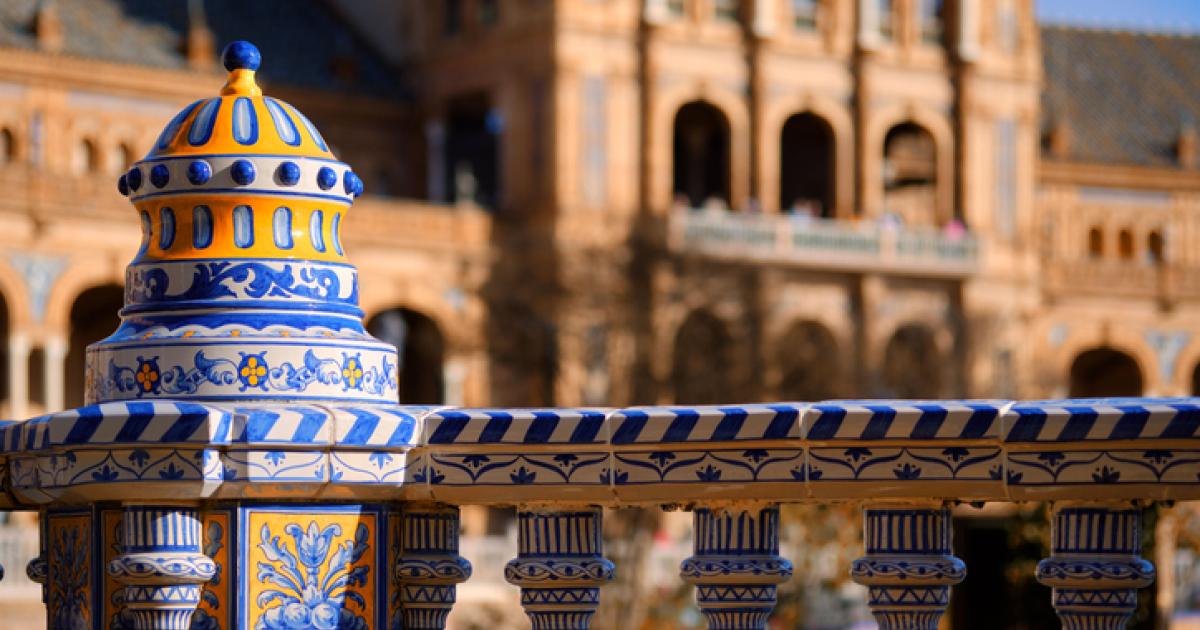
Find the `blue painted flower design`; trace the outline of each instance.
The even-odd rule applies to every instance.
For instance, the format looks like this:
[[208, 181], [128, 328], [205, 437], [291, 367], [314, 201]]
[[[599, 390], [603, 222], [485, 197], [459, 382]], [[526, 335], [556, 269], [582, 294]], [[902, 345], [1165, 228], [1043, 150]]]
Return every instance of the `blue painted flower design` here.
[[49, 547], [52, 554], [52, 565], [58, 569], [52, 572], [53, 579], [49, 586], [49, 608], [51, 612], [51, 628], [85, 628], [91, 626], [88, 597], [91, 591], [89, 587], [89, 550], [87, 546], [87, 536], [77, 527], [64, 527], [58, 531]]
[[257, 580], [278, 588], [267, 589], [258, 597], [258, 605], [267, 609], [255, 626], [256, 630], [288, 630], [306, 628], [326, 630], [367, 630], [368, 626], [364, 617], [345, 606], [348, 600], [364, 611], [367, 604], [362, 596], [349, 587], [366, 585], [370, 570], [369, 566], [355, 566], [369, 548], [367, 527], [360, 523], [353, 539], [334, 546], [333, 539], [343, 533], [340, 525], [330, 524], [322, 528], [314, 519], [305, 529], [295, 523], [288, 524], [283, 530], [294, 541], [291, 547], [278, 536], [273, 536], [268, 523], [261, 528], [259, 547], [269, 562], [259, 562]]

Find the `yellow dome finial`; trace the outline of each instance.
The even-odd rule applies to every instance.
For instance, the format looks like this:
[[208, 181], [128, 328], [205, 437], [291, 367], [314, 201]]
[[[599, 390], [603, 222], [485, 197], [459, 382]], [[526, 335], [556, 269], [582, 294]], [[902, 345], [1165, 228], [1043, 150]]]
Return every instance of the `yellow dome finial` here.
[[255, 74], [261, 63], [261, 54], [255, 45], [243, 40], [239, 40], [230, 43], [224, 50], [222, 54], [223, 65], [230, 73], [228, 80], [221, 91], [221, 95], [241, 95], [253, 97], [261, 96], [262, 92], [255, 80]]

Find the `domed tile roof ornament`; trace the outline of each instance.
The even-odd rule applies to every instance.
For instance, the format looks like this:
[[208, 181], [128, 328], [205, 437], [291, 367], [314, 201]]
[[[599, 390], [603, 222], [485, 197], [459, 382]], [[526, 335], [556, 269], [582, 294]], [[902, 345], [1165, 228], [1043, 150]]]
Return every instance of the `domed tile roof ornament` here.
[[262, 61], [256, 47], [237, 41], [226, 49], [223, 62], [231, 74], [219, 97], [193, 102], [170, 121], [146, 157], [121, 176], [118, 187], [136, 206], [143, 228], [142, 244], [126, 275], [126, 303], [118, 332], [88, 349], [88, 402], [167, 399], [215, 401], [330, 401], [387, 404], [397, 400], [397, 361], [394, 347], [372, 339], [363, 329], [355, 269], [347, 264], [341, 240], [342, 219], [364, 186], [348, 165], [336, 160], [314, 125], [291, 105], [263, 95], [253, 76]]
[[[383, 620], [413, 602], [402, 603], [390, 576], [400, 554], [390, 539], [399, 528], [399, 511], [383, 502], [423, 497], [420, 457], [408, 454], [419, 439], [418, 419], [430, 409], [399, 406], [397, 348], [370, 337], [362, 324], [356, 269], [346, 261], [340, 226], [363, 185], [348, 165], [337, 160], [311, 121], [289, 104], [263, 95], [254, 78], [262, 57], [248, 42], [233, 42], [222, 55], [230, 75], [219, 96], [190, 104], [169, 122], [147, 154], [116, 182], [140, 215], [143, 241], [126, 273], [125, 302], [118, 331], [87, 349], [86, 406], [18, 423], [0, 424], [13, 501], [45, 510], [43, 555], [31, 565], [44, 580], [54, 627], [187, 628], [191, 627], [382, 627]], [[449, 549], [437, 557], [458, 567], [454, 576], [437, 576], [440, 598], [469, 574], [469, 565]], [[314, 576], [325, 590], [303, 587]]]

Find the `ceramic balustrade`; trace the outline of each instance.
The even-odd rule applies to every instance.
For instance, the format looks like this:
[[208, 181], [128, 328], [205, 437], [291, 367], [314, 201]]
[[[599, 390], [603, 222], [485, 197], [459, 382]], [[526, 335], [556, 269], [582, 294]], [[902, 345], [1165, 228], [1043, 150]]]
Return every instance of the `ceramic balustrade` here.
[[1110, 399], [1079, 401], [868, 401], [607, 409], [459, 409], [410, 407], [317, 416], [307, 407], [275, 409], [271, 429], [256, 439], [237, 439], [263, 410], [214, 405], [180, 410], [160, 402], [106, 404], [0, 427], [8, 481], [2, 501], [10, 509], [38, 509], [43, 517], [43, 557], [30, 564], [29, 573], [43, 580], [51, 627], [178, 628], [232, 628], [285, 628], [298, 623], [336, 623], [342, 627], [443, 628], [455, 601], [455, 585], [468, 579], [472, 568], [458, 553], [458, 505], [513, 506], [518, 512], [519, 553], [504, 570], [536, 628], [587, 628], [606, 582], [619, 570], [602, 555], [602, 508], [664, 505], [694, 510], [693, 555], [681, 565], [681, 579], [696, 586], [697, 602], [710, 628], [766, 628], [778, 585], [791, 575], [790, 559], [779, 554], [779, 504], [852, 501], [863, 504], [864, 554], [852, 566], [851, 579], [867, 587], [870, 607], [882, 629], [936, 629], [954, 586], [968, 571], [952, 551], [950, 504], [970, 501], [1050, 501], [1053, 548], [1035, 576], [1050, 587], [1065, 628], [1122, 628], [1136, 601], [1136, 590], [1152, 584], [1155, 570], [1140, 554], [1140, 507], [1150, 502], [1200, 499], [1200, 399]]
[[[87, 350], [86, 406], [0, 426], [0, 508], [39, 511], [41, 553], [25, 570], [42, 586], [49, 628], [177, 629], [442, 628], [472, 567], [458, 554], [458, 505], [510, 506], [518, 509], [518, 553], [503, 569], [536, 629], [586, 629], [616, 568], [603, 555], [603, 508], [668, 505], [695, 511], [694, 554], [680, 567], [711, 629], [763, 629], [792, 567], [779, 548], [779, 504], [846, 500], [865, 504], [865, 554], [851, 576], [868, 587], [873, 610], [883, 628], [934, 628], [965, 568], [953, 555], [948, 504], [963, 501], [1054, 501], [1054, 548], [1037, 577], [1054, 588], [1054, 602], [1067, 628], [1119, 628], [1154, 570], [1137, 555], [1138, 506], [1147, 501], [1200, 499], [1200, 399], [1128, 399], [1008, 403], [997, 401], [856, 401], [603, 409], [461, 409], [398, 405], [397, 349], [372, 338], [363, 326], [356, 271], [342, 252], [339, 226], [364, 186], [348, 165], [337, 161], [311, 122], [288, 104], [264, 96], [254, 80], [262, 56], [247, 42], [233, 42], [222, 56], [230, 77], [219, 96], [195, 102], [170, 121], [149, 152], [117, 182], [143, 221], [143, 242], [128, 270], [121, 328]], [[883, 248], [916, 265], [963, 257], [928, 239], [895, 241]], [[755, 230], [750, 237], [777, 239], [809, 231]]]

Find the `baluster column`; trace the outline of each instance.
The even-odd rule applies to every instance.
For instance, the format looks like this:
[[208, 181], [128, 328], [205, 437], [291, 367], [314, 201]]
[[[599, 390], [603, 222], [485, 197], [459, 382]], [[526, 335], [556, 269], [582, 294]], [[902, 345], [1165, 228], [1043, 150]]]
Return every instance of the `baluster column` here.
[[767, 620], [776, 604], [777, 586], [792, 576], [792, 563], [779, 555], [779, 506], [770, 506], [765, 508], [699, 508], [694, 511], [694, 554], [681, 564], [681, 575], [685, 582], [696, 585], [697, 602], [710, 630], [750, 630], [766, 628]]
[[1039, 582], [1053, 589], [1052, 601], [1063, 627], [1068, 630], [1122, 630], [1137, 607], [1137, 589], [1151, 585], [1155, 578], [1155, 569], [1152, 563], [1140, 557], [1141, 547], [1141, 514], [1138, 508], [1080, 504], [1054, 505], [1051, 520], [1051, 556], [1038, 564], [1036, 576]]
[[125, 605], [132, 614], [136, 630], [188, 630], [194, 612], [200, 601], [202, 584], [212, 578], [215, 572], [215, 563], [202, 552], [202, 528], [197, 508], [189, 506], [167, 505], [128, 505], [123, 510], [123, 553], [109, 564], [108, 573], [125, 587]]
[[946, 507], [924, 507], [909, 505], [874, 505], [864, 507], [864, 536], [865, 556], [851, 563], [851, 579], [869, 589], [868, 605], [882, 630], [935, 630], [949, 603], [951, 585], [961, 582], [967, 573], [964, 563], [952, 555], [951, 515]]
[[599, 603], [599, 587], [614, 577], [614, 565], [602, 556], [602, 511], [598, 506], [566, 510], [523, 509], [518, 511], [518, 557], [505, 566], [505, 580], [521, 588], [521, 604], [530, 618], [534, 630], [586, 630]]
[[401, 623], [397, 627], [412, 630], [441, 630], [456, 600], [456, 585], [467, 580], [472, 570], [470, 563], [459, 555], [459, 508], [451, 506], [429, 505], [404, 505], [401, 516], [401, 553], [394, 576], [399, 584]]

